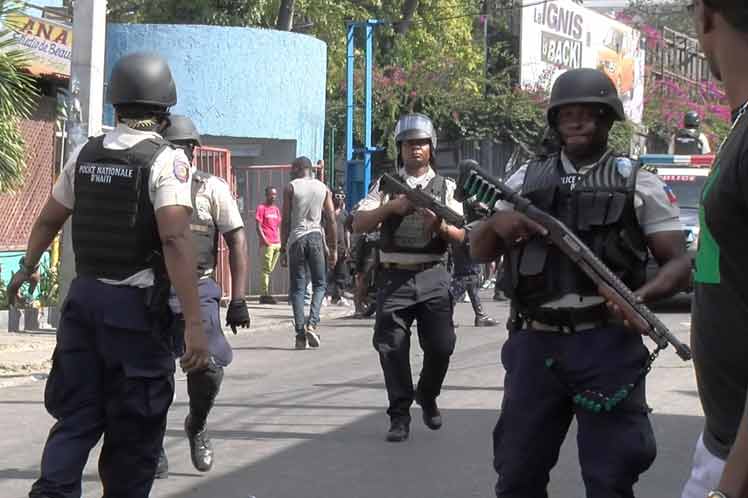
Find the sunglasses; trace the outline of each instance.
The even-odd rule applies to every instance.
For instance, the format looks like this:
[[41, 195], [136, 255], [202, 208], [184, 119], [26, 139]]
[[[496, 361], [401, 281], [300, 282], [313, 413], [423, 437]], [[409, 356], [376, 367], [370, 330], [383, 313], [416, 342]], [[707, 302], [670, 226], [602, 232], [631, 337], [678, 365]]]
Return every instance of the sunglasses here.
[[345, 199], [345, 195], [340, 194], [336, 194], [335, 197], [335, 199]]

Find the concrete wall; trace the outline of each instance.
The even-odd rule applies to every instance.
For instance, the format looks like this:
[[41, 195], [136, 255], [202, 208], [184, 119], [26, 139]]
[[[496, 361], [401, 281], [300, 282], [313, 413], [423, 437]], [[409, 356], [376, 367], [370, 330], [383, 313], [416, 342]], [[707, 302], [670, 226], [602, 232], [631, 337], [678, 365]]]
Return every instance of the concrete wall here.
[[[171, 25], [110, 24], [107, 29], [106, 78], [108, 82], [112, 66], [122, 55], [137, 51], [156, 51], [167, 58], [178, 86], [178, 103], [173, 112], [189, 115], [196, 123], [201, 134], [221, 137], [296, 140], [295, 156], [306, 155], [315, 161], [322, 158], [325, 116], [326, 43], [310, 36], [271, 30], [231, 27]], [[111, 105], [105, 109], [105, 122], [111, 125], [113, 118]]]

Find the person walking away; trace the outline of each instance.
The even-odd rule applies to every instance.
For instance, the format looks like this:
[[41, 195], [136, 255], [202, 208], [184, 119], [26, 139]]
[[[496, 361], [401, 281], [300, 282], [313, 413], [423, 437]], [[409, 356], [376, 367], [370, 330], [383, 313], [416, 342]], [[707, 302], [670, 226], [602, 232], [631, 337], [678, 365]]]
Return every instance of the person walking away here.
[[[337, 233], [332, 196], [325, 184], [312, 177], [312, 164], [308, 157], [301, 156], [293, 161], [291, 171], [292, 180], [284, 190], [283, 212], [281, 230], [281, 262], [289, 265], [290, 297], [294, 315], [295, 341], [295, 349], [318, 348], [320, 345], [319, 327], [320, 318], [319, 314], [326, 287], [325, 245], [322, 234], [326, 237], [329, 262], [330, 267], [334, 267], [337, 260]], [[307, 264], [313, 290], [309, 316], [305, 318], [304, 294], [306, 285], [306, 268]]]
[[[245, 298], [248, 269], [248, 256], [246, 239], [242, 217], [228, 184], [223, 179], [207, 173], [193, 170], [191, 192], [193, 207], [192, 218], [190, 226], [197, 255], [197, 273], [202, 321], [208, 338], [211, 362], [207, 368], [187, 374], [187, 389], [189, 401], [189, 412], [183, 425], [190, 445], [190, 456], [194, 467], [201, 472], [207, 472], [213, 467], [214, 451], [207, 430], [207, 419], [220, 390], [225, 369], [232, 361], [233, 353], [220, 325], [220, 306], [222, 292], [215, 279], [218, 250], [218, 234], [222, 234], [228, 249], [231, 278], [231, 293], [226, 322], [236, 335], [236, 327], [249, 327], [250, 319]], [[170, 119], [170, 126], [164, 131], [164, 139], [183, 150], [192, 164], [195, 147], [201, 145], [200, 136], [191, 118], [174, 114]], [[170, 303], [172, 310], [177, 316], [176, 326], [180, 336], [184, 326], [184, 320], [176, 295], [172, 292]], [[156, 478], [168, 477], [168, 460], [162, 443], [161, 455]], [[180, 340], [176, 345], [179, 352], [182, 344]]]
[[[389, 403], [390, 428], [385, 438], [389, 442], [403, 442], [410, 436], [410, 407], [414, 400], [421, 406], [425, 425], [435, 431], [442, 427], [442, 417], [437, 402], [456, 341], [453, 319], [454, 303], [449, 290], [450, 276], [445, 265], [448, 243], [464, 241], [464, 230], [448, 224], [428, 209], [415, 209], [406, 196], [390, 196], [381, 191], [377, 182], [360, 206], [353, 220], [354, 231], [360, 233], [379, 231], [380, 264], [376, 315], [373, 342], [382, 366]], [[454, 199], [455, 182], [436, 173], [434, 166], [437, 136], [431, 119], [423, 114], [409, 114], [400, 118], [395, 128], [395, 140], [397, 144], [399, 175], [412, 188], [419, 187], [456, 212], [462, 215], [462, 204]], [[424, 353], [422, 370], [417, 387], [414, 391], [410, 360], [411, 324], [417, 319], [419, 342]]]
[[[509, 334], [500, 354], [505, 369], [504, 390], [501, 411], [493, 436], [496, 498], [547, 496], [547, 484], [573, 417], [577, 417], [579, 457], [587, 498], [634, 497], [633, 486], [655, 459], [656, 443], [648, 415], [644, 378], [652, 360], [640, 336], [614, 317], [592, 281], [565, 255], [543, 237], [547, 231], [506, 204], [498, 204], [499, 212], [470, 230], [471, 255], [485, 261], [504, 254], [506, 276], [503, 281], [512, 306]], [[561, 74], [553, 85], [547, 116], [548, 124], [558, 132], [562, 145], [560, 153], [532, 160], [507, 179], [507, 185], [525, 195], [535, 206], [565, 222], [629, 288], [638, 290], [645, 284], [648, 250], [663, 266], [685, 252], [685, 240], [677, 206], [667, 196], [664, 183], [657, 176], [607, 148], [612, 123], [626, 119], [615, 85], [602, 70], [574, 69]], [[648, 301], [666, 297], [681, 289], [673, 284], [643, 298]]]
[[269, 185], [265, 190], [266, 200], [256, 207], [256, 227], [260, 249], [262, 266], [259, 304], [277, 304], [276, 299], [270, 294], [271, 275], [276, 265], [280, 255], [280, 229], [282, 218], [280, 210], [276, 204], [277, 196], [277, 191], [275, 187]]
[[351, 240], [350, 235], [350, 229], [352, 221], [345, 207], [345, 202], [346, 196], [341, 186], [337, 188], [333, 198], [333, 203], [335, 211], [337, 240], [337, 260], [335, 266], [329, 271], [327, 283], [327, 293], [330, 300], [330, 304], [348, 306], [349, 304], [343, 295], [343, 293], [347, 285], [348, 275], [348, 262], [350, 255]]
[[71, 154], [32, 230], [25, 255], [7, 290], [12, 305], [22, 284], [33, 276], [41, 256], [70, 217], [77, 275], [72, 282], [61, 312], [51, 370], [45, 388], [44, 405], [56, 422], [47, 439], [42, 455], [40, 476], [30, 489], [29, 498], [80, 498], [82, 474], [91, 450], [104, 435], [98, 467], [105, 497], [149, 498], [155, 474], [168, 411], [174, 395], [174, 362], [168, 294], [172, 285], [184, 311], [186, 349], [179, 362], [188, 374], [208, 367], [210, 352], [202, 324], [195, 272], [196, 260], [189, 227], [192, 210], [190, 165], [187, 157], [159, 135], [169, 122], [169, 108], [177, 103], [177, 92], [168, 64], [161, 56], [150, 53], [133, 53], [122, 57], [113, 66], [107, 95], [115, 110], [116, 128], [102, 136], [95, 137]]

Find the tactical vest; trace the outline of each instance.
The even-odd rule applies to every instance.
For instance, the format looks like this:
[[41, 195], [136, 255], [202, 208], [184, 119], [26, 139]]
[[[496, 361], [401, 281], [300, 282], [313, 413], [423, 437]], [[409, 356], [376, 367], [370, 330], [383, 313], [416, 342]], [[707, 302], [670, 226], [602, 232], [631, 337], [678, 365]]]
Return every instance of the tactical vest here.
[[702, 144], [699, 138], [699, 133], [697, 130], [687, 129], [679, 129], [674, 140], [674, 154], [679, 155], [699, 155], [703, 153], [702, 148]]
[[[381, 225], [379, 247], [384, 252], [391, 252], [425, 254], [444, 254], [447, 250], [447, 243], [442, 238], [435, 235], [424, 235], [424, 221], [422, 216], [417, 213], [413, 213], [404, 217], [398, 216], [391, 216]], [[446, 181], [444, 177], [437, 175], [423, 188], [424, 192], [439, 200], [446, 204]], [[405, 179], [399, 179], [405, 184]]]
[[[634, 203], [636, 178], [639, 166], [626, 159], [609, 155], [607, 159], [583, 175], [565, 173], [559, 154], [555, 154], [543, 161], [532, 161], [528, 166], [522, 192], [534, 205], [556, 217], [575, 232], [605, 264], [631, 288], [635, 289], [644, 284], [647, 258], [646, 240], [637, 220]], [[566, 255], [545, 240], [537, 238], [508, 252], [507, 271], [503, 284], [504, 290], [518, 305], [519, 310], [531, 315], [532, 310], [570, 293], [586, 296], [597, 295], [596, 286]]]
[[217, 262], [218, 236], [218, 231], [211, 213], [210, 220], [202, 220], [198, 215], [197, 197], [200, 189], [204, 187], [211, 176], [207, 173], [196, 171], [193, 175], [191, 188], [193, 211], [190, 227], [195, 245], [197, 261], [198, 277], [209, 275], [213, 272]]
[[149, 180], [152, 164], [158, 156], [170, 144], [160, 139], [146, 139], [129, 149], [121, 150], [106, 149], [103, 145], [104, 136], [93, 138], [83, 147], [77, 159], [74, 184], [75, 202], [72, 217], [72, 234], [77, 274], [120, 281], [142, 270], [152, 267], [156, 254], [160, 257], [161, 245], [157, 228], [154, 209], [149, 196]]

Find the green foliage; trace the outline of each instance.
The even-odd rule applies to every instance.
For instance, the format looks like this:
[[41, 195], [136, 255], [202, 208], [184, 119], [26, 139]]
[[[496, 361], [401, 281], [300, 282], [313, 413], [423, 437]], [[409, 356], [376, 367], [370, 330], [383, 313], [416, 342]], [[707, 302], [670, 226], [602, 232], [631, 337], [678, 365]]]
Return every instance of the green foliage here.
[[609, 137], [609, 146], [611, 150], [621, 154], [628, 154], [631, 150], [631, 146], [634, 134], [634, 126], [631, 122], [627, 121], [625, 122], [616, 122], [611, 130]]
[[23, 139], [18, 128], [18, 120], [29, 117], [34, 108], [37, 92], [33, 78], [24, 71], [29, 62], [26, 51], [16, 49], [8, 29], [4, 27], [8, 15], [18, 12], [19, 5], [14, 2], [4, 2], [0, 0], [0, 70], [0, 193], [14, 190], [22, 185], [25, 166], [25, 152]]
[[8, 308], [7, 291], [7, 287], [4, 281], [0, 277], [0, 310], [7, 310]]
[[59, 301], [59, 288], [60, 284], [59, 273], [59, 263], [58, 266], [53, 268], [43, 264], [40, 268], [40, 279], [36, 289], [37, 298], [41, 306], [46, 307], [50, 307], [58, 305]]

